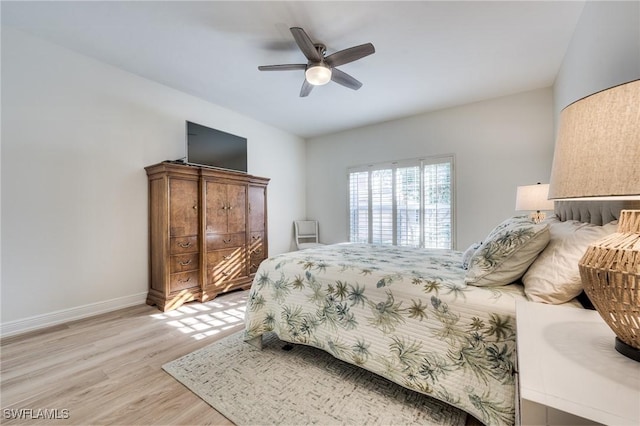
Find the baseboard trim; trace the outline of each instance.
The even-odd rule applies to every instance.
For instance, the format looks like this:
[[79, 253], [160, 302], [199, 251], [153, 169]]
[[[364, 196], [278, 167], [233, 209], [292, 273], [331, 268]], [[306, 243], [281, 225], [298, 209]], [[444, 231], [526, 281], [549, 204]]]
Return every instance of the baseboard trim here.
[[0, 337], [7, 337], [61, 324], [71, 321], [89, 317], [113, 311], [120, 309], [145, 303], [147, 292], [127, 296], [108, 300], [71, 308], [3, 323], [0, 323]]

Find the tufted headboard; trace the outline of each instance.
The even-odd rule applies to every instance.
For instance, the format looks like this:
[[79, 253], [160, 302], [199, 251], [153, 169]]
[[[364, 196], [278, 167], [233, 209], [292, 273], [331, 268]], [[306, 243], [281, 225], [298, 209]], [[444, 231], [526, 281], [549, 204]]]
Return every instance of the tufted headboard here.
[[560, 221], [572, 220], [599, 225], [606, 224], [619, 218], [620, 211], [624, 209], [640, 209], [640, 200], [592, 201], [587, 200], [583, 201], [555, 201], [555, 213], [558, 217]]

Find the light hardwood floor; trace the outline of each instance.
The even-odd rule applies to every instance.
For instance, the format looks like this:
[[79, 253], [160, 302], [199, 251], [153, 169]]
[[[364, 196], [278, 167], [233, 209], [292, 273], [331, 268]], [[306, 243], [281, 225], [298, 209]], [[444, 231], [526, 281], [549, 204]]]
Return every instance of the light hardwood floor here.
[[[242, 329], [247, 292], [240, 291], [222, 295], [207, 303], [190, 303], [177, 310], [163, 313], [153, 306], [141, 305], [18, 336], [1, 339], [0, 400], [2, 412], [0, 424], [120, 424], [124, 425], [145, 424], [161, 425], [198, 424], [232, 425], [228, 420], [161, 369], [162, 365]], [[59, 420], [45, 420], [32, 418], [45, 415], [44, 410]]]
[[[247, 291], [238, 291], [220, 296], [206, 303], [190, 303], [174, 311], [162, 312], [155, 307], [141, 305], [5, 339], [0, 342], [0, 388], [1, 424], [112, 425], [232, 425], [232, 423], [161, 369], [162, 365], [233, 333], [243, 329]], [[467, 426], [481, 426], [480, 422], [468, 415]], [[34, 418], [45, 415], [44, 411], [60, 418], [51, 420]]]

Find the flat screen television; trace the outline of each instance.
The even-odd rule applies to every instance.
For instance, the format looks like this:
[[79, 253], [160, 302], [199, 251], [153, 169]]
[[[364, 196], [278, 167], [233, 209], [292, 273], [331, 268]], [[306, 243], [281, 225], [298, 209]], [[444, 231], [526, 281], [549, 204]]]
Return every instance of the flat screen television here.
[[186, 121], [186, 162], [189, 164], [214, 167], [230, 170], [243, 172], [247, 173], [247, 139], [195, 123]]

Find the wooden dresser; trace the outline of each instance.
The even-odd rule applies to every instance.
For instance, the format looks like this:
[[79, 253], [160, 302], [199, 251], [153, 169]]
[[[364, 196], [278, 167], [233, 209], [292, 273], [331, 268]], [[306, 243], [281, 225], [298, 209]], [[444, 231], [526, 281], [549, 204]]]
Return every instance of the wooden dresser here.
[[260, 263], [267, 257], [267, 186], [269, 179], [231, 171], [166, 162], [146, 167], [149, 183], [150, 284], [146, 303], [157, 306], [163, 311], [177, 308], [184, 303], [192, 300], [207, 301], [222, 293], [240, 288], [248, 289]]

